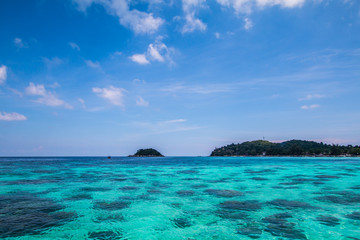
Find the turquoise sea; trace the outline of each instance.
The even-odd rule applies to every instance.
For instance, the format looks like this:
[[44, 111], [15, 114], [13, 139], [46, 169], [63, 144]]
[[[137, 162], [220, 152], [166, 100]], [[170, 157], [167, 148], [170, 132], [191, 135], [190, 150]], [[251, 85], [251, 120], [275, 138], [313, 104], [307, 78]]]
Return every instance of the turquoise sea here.
[[141, 158], [115, 157], [111, 159], [104, 157], [37, 157], [35, 158], [0, 158], [0, 238], [33, 240], [42, 239], [175, 239], [199, 240], [204, 239], [344, 239], [354, 240], [360, 239], [360, 158], [228, 157], [187, 157]]

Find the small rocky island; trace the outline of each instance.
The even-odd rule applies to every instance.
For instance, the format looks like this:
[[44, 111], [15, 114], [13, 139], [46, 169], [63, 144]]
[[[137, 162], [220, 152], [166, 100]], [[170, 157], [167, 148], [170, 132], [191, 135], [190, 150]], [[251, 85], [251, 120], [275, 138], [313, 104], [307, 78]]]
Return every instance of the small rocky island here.
[[129, 155], [129, 157], [164, 157], [160, 152], [152, 148], [147, 148], [149, 149], [140, 149], [133, 155]]

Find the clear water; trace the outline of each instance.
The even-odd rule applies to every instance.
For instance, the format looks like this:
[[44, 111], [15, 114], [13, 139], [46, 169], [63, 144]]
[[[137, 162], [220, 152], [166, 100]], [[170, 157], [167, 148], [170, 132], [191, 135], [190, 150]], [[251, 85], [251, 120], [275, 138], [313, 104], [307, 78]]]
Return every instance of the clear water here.
[[0, 238], [13, 239], [198, 239], [360, 239], [360, 159], [352, 158], [257, 158], [233, 157], [216, 158], [204, 157], [129, 158], [121, 157], [112, 159], [88, 157], [69, 157], [65, 158], [0, 158]]

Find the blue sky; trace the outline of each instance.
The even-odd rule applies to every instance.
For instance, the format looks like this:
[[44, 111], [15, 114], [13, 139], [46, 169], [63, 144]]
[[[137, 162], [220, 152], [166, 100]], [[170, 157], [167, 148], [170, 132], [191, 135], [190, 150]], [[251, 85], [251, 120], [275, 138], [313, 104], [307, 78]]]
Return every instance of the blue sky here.
[[153, 147], [166, 155], [209, 155], [213, 148], [231, 143], [264, 138], [273, 141], [296, 139], [313, 140], [339, 144], [360, 144], [360, 0], [189, 0], [177, 1], [155, 0], [3, 0], [0, 5], [0, 156], [53, 155], [132, 155], [138, 148]]

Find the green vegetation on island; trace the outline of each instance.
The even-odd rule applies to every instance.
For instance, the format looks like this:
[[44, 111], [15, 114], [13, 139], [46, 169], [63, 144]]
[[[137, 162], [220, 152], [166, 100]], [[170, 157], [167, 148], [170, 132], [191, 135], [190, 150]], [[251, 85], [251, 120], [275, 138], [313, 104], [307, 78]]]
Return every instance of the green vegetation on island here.
[[355, 146], [349, 145], [345, 146], [337, 145], [333, 145], [311, 141], [299, 140], [292, 140], [279, 143], [273, 143], [268, 141], [262, 140], [258, 140], [254, 141], [250, 141], [244, 142], [240, 144], [232, 144], [218, 148], [214, 149], [210, 156], [360, 156], [360, 146]]
[[140, 149], [133, 155], [128, 156], [130, 157], [164, 157], [160, 152], [152, 148], [147, 148], [149, 149]]

